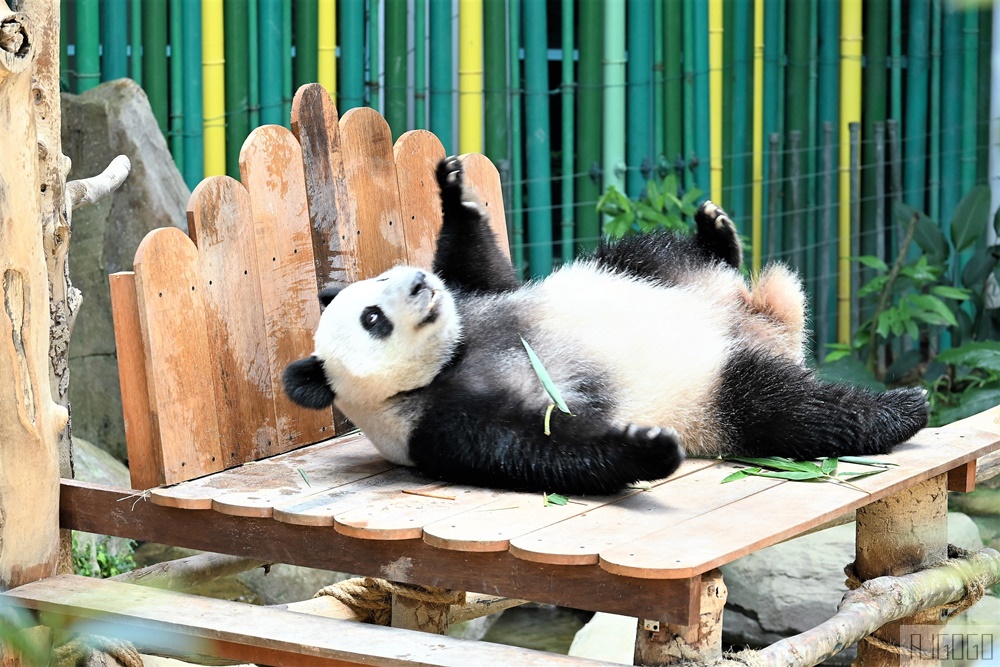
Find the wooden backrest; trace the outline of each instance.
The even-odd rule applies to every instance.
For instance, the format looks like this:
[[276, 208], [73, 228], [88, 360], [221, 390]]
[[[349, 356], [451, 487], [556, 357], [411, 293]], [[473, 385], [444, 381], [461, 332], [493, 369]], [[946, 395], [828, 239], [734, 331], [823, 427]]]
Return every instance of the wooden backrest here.
[[[399, 263], [430, 267], [441, 218], [439, 191], [433, 171], [445, 153], [441, 143], [432, 133], [418, 129], [402, 135], [393, 146], [390, 130], [383, 117], [370, 108], [352, 109], [340, 119], [328, 93], [318, 83], [301, 87], [293, 100], [292, 133], [277, 125], [254, 129], [243, 145], [240, 157], [241, 182], [226, 176], [208, 177], [195, 188], [188, 205], [189, 237], [173, 227], [150, 232], [137, 249], [133, 271], [111, 275], [111, 290], [127, 443], [133, 488], [141, 489], [183, 481], [330, 438], [337, 429], [332, 411], [308, 411], [292, 404], [281, 391], [281, 374], [286, 364], [311, 353], [319, 316], [318, 289], [371, 277]], [[508, 243], [499, 177], [492, 163], [480, 154], [463, 156], [467, 180], [492, 213], [494, 229], [504, 249]]]

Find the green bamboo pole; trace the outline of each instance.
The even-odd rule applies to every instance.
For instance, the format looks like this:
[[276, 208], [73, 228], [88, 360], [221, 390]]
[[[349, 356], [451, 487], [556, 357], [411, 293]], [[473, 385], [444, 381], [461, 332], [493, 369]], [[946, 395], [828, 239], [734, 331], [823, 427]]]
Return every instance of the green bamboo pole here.
[[143, 87], [148, 97], [150, 105], [161, 131], [166, 135], [169, 127], [168, 106], [168, 70], [167, 47], [168, 11], [167, 0], [146, 0], [143, 11], [142, 37], [143, 49], [142, 59]]
[[729, 125], [731, 129], [730, 152], [732, 156], [729, 169], [724, 172], [729, 176], [730, 189], [724, 200], [728, 210], [738, 219], [750, 220], [746, 204], [747, 168], [750, 152], [751, 125], [749, 121], [751, 108], [748, 95], [748, 88], [752, 80], [750, 66], [753, 57], [751, 39], [751, 18], [752, 2], [737, 0], [733, 3], [732, 12], [727, 11], [725, 16], [732, 16], [732, 80], [731, 113]]
[[127, 4], [126, 0], [101, 0], [100, 22], [101, 34], [101, 81], [107, 81], [128, 77], [128, 58], [127, 53], [128, 41]]
[[891, 19], [890, 36], [891, 51], [890, 118], [895, 120], [901, 132], [903, 125], [903, 114], [902, 110], [903, 98], [903, 59], [902, 54], [903, 42], [902, 33], [903, 13], [901, 0], [892, 0], [891, 7]]
[[143, 71], [142, 67], [143, 51], [143, 0], [131, 0], [129, 8], [129, 23], [130, 27], [129, 44], [129, 75], [139, 86], [143, 86]]
[[[697, 183], [693, 164], [696, 159], [695, 125], [696, 119], [694, 54], [696, 41], [707, 40], [707, 36], [695, 36], [694, 29], [695, 0], [683, 0], [682, 11], [683, 53], [682, 57], [683, 77], [682, 91], [683, 145], [684, 152], [682, 159], [684, 166], [682, 184], [691, 187]], [[699, 184], [704, 189], [708, 184]]]
[[282, 44], [282, 0], [260, 0], [258, 14], [259, 23], [258, 44], [260, 74], [259, 79], [260, 101], [260, 120], [262, 124], [282, 124], [283, 63]]
[[368, 106], [377, 110], [381, 108], [380, 64], [381, 60], [380, 27], [379, 4], [378, 0], [369, 0], [368, 33], [368, 48], [367, 52], [368, 60], [367, 85], [366, 97]]
[[625, 87], [626, 82], [625, 53], [625, 15], [624, 6], [620, 3], [605, 3], [603, 19], [604, 38], [603, 47], [603, 110], [604, 116], [602, 144], [602, 168], [603, 190], [613, 186], [620, 192], [625, 192], [625, 106], [626, 102]]
[[60, 36], [60, 56], [59, 60], [60, 72], [60, 85], [63, 90], [71, 91], [70, 84], [70, 73], [71, 69], [68, 48], [70, 42], [69, 35], [72, 28], [72, 18], [70, 15], [70, 5], [69, 0], [60, 0], [59, 14], [61, 23]]
[[684, 51], [683, 42], [682, 4], [680, 0], [666, 0], [663, 13], [664, 71], [663, 101], [664, 145], [664, 154], [669, 164], [676, 167], [677, 160], [683, 160], [684, 149], [683, 142], [683, 83], [682, 56]]
[[170, 97], [169, 115], [170, 119], [170, 148], [175, 163], [179, 169], [184, 167], [184, 95], [183, 42], [182, 36], [183, 26], [184, 0], [170, 0], [169, 8], [170, 40], [170, 56], [169, 69], [170, 87], [169, 91]]
[[601, 62], [602, 54], [602, 9], [600, 0], [579, 0], [579, 46], [577, 124], [578, 128], [589, 128], [588, 131], [577, 132], [576, 143], [576, 175], [575, 190], [578, 203], [576, 213], [577, 252], [587, 252], [594, 249], [601, 234], [601, 224], [594, 206], [601, 193], [599, 177], [596, 177], [601, 158], [600, 134], [597, 130], [601, 125], [602, 113], [601, 108], [602, 88]]
[[183, 81], [185, 89], [183, 103], [184, 125], [184, 159], [182, 173], [189, 188], [193, 189], [203, 178], [204, 166], [203, 103], [201, 0], [186, 0], [183, 4], [182, 28], [181, 39], [183, 43], [182, 58]]
[[226, 133], [226, 173], [235, 178], [240, 178], [239, 156], [242, 145], [250, 130], [250, 126], [248, 90], [249, 84], [246, 54], [248, 50], [248, 21], [246, 0], [224, 0], [224, 42], [226, 66], [225, 71]]
[[834, 315], [837, 311], [836, 289], [828, 286], [837, 284], [831, 270], [837, 266], [837, 250], [835, 221], [839, 219], [838, 206], [838, 185], [835, 137], [835, 128], [839, 127], [840, 73], [839, 67], [840, 9], [838, 2], [820, 2], [818, 8], [818, 25], [820, 33], [819, 70], [819, 88], [817, 92], [817, 115], [823, 139], [821, 163], [824, 167], [821, 182], [823, 224], [820, 231], [817, 264], [818, 275], [816, 308], [818, 320], [823, 320], [822, 328], [817, 321], [817, 356], [823, 357], [826, 350], [825, 345], [836, 341]]
[[280, 45], [281, 51], [281, 102], [279, 123], [290, 129], [291, 111], [291, 105], [293, 93], [293, 69], [292, 48], [292, 0], [281, 0], [281, 41]]
[[[430, 62], [430, 130], [443, 142], [446, 152], [450, 152], [454, 142], [453, 107], [453, 79], [452, 52], [453, 38], [451, 9], [452, 5], [451, 0], [429, 0], [430, 52], [434, 54]], [[510, 58], [515, 58], [517, 53], [512, 53]]]
[[978, 44], [979, 38], [979, 16], [978, 12], [967, 9], [963, 12], [962, 25], [962, 99], [961, 162], [961, 192], [968, 192], [975, 184], [976, 178], [977, 104], [976, 104], [978, 84], [979, 58]]
[[[863, 255], [874, 255], [876, 240], [876, 208], [878, 204], [874, 198], [877, 176], [875, 162], [876, 144], [869, 139], [874, 136], [874, 125], [886, 121], [887, 60], [888, 56], [889, 0], [868, 0], [865, 5], [864, 28], [864, 47], [866, 63], [863, 73], [863, 118], [862, 135], [865, 139], [862, 144], [861, 173], [862, 178], [860, 248]], [[865, 283], [873, 276], [872, 269], [862, 268], [861, 283]], [[872, 313], [865, 311], [866, 317]]]
[[259, 18], [259, 3], [254, 0], [247, 1], [247, 32], [248, 36], [247, 63], [249, 126], [251, 130], [261, 125], [260, 116], [260, 70], [259, 29], [260, 25]]
[[100, 0], [77, 0], [75, 7], [76, 11], [76, 92], [81, 93], [94, 87], [99, 83], [101, 75], [100, 44], [100, 24], [101, 7]]
[[509, 0], [509, 15], [508, 28], [510, 40], [510, 71], [509, 75], [511, 95], [511, 128], [510, 133], [513, 140], [511, 144], [511, 178], [513, 211], [511, 216], [512, 224], [512, 252], [513, 262], [518, 276], [523, 277], [525, 272], [524, 208], [523, 201], [523, 162], [521, 72], [521, 0]]
[[[962, 12], [946, 3], [942, 15], [941, 92], [940, 174], [941, 178], [940, 197], [940, 218], [946, 237], [950, 237], [951, 216], [963, 192], [961, 188], [961, 134], [962, 110], [966, 104], [962, 97], [963, 54], [962, 49]], [[957, 268], [962, 265], [962, 258], [951, 257], [953, 281], [958, 284], [960, 275]], [[943, 330], [940, 338], [942, 348], [950, 347], [953, 342], [949, 331]]]
[[913, 208], [921, 211], [925, 210], [925, 183], [927, 178], [925, 141], [928, 130], [927, 115], [928, 65], [930, 14], [930, 0], [912, 0], [909, 4], [910, 18], [907, 52], [906, 122], [904, 126], [904, 202]]
[[505, 0], [484, 0], [484, 24], [490, 28], [484, 31], [484, 82], [485, 124], [485, 150], [487, 155], [495, 161], [507, 160], [509, 155], [508, 144], [507, 69], [507, 36], [506, 25], [507, 21]]
[[[427, 5], [425, 1], [418, 0], [414, 5], [414, 127], [422, 129], [427, 128], [427, 63], [426, 59], [427, 49]], [[506, 38], [502, 26], [495, 29], [501, 33], [501, 41]], [[502, 96], [506, 83], [506, 75], [504, 74], [504, 81], [500, 88]], [[505, 54], [505, 45], [501, 43], [501, 51]], [[506, 127], [506, 113], [503, 118], [503, 123]], [[488, 0], [488, 2], [496, 2], [500, 0]], [[501, 67], [503, 64], [503, 57], [501, 57]]]
[[[985, 92], [991, 90], [992, 58], [993, 12], [998, 10], [989, 7], [979, 10], [978, 53], [978, 64], [977, 73], [978, 85], [977, 90], [983, 92], [977, 95], [976, 150], [976, 168], [975, 183], [988, 183], [989, 171], [989, 165], [988, 154], [991, 143], [989, 133], [991, 124], [990, 109], [990, 95]], [[968, 11], [974, 11], [971, 7]]]
[[385, 117], [391, 129], [394, 140], [407, 129], [407, 0], [385, 0]]
[[627, 83], [625, 88], [627, 101], [626, 110], [626, 125], [628, 129], [626, 136], [626, 192], [630, 198], [638, 198], [646, 184], [644, 174], [648, 174], [652, 164], [651, 138], [652, 62], [652, 8], [650, 0], [630, 0], [627, 4], [627, 33], [628, 57], [626, 69]]
[[551, 272], [553, 257], [552, 241], [550, 139], [546, 3], [525, 3], [524, 8], [525, 94], [525, 135], [528, 200], [530, 204], [528, 215], [528, 267], [532, 276], [545, 276]]
[[[779, 210], [770, 204], [777, 201], [777, 193], [781, 192], [780, 170], [773, 169], [774, 164], [780, 164], [780, 155], [771, 155], [775, 151], [780, 152], [780, 134], [778, 143], [773, 142], [772, 136], [780, 133], [780, 111], [783, 92], [780, 71], [784, 52], [781, 27], [784, 20], [784, 3], [779, 0], [764, 0], [764, 59], [763, 88], [765, 92], [763, 106], [763, 135], [768, 138], [765, 150], [764, 164], [769, 165], [768, 176], [763, 182], [762, 193], [763, 201], [768, 202], [767, 219], [763, 225], [765, 244], [769, 251], [767, 255], [771, 259], [782, 250], [781, 219]], [[839, 15], [836, 24], [839, 26]]]
[[[362, 106], [364, 102], [364, 47], [365, 37], [364, 28], [365, 24], [364, 3], [359, 0], [352, 2], [338, 2], [339, 15], [337, 24], [339, 35], [340, 52], [338, 75], [339, 90], [337, 95], [338, 111], [342, 115], [349, 109]], [[438, 135], [444, 142], [444, 136]]]
[[695, 124], [694, 129], [694, 153], [698, 159], [698, 165], [694, 168], [695, 185], [707, 193], [711, 183], [710, 169], [711, 165], [711, 156], [710, 113], [709, 66], [708, 47], [709, 41], [708, 18], [708, 3], [701, 0], [694, 3], [692, 20], [693, 28], [691, 34], [694, 42], [693, 55]]
[[928, 149], [929, 154], [928, 175], [928, 206], [926, 211], [933, 220], [941, 222], [940, 199], [941, 176], [940, 172], [941, 114], [941, 0], [932, 0], [931, 12], [930, 87], [930, 97]]
[[[301, 86], [318, 80], [319, 30], [319, 11], [318, 0], [295, 0], [294, 9], [294, 36], [295, 48], [294, 71], [294, 88], [297, 89]], [[232, 63], [227, 57], [227, 66]]]
[[561, 21], [562, 45], [562, 85], [561, 89], [562, 119], [561, 210], [562, 216], [561, 243], [563, 264], [572, 261], [574, 253], [573, 166], [574, 160], [573, 148], [575, 131], [574, 100], [574, 0], [563, 0]]
[[[785, 117], [786, 139], [794, 132], [799, 133], [798, 148], [800, 152], [809, 152], [810, 146], [804, 144], [808, 139], [809, 123], [807, 102], [809, 94], [809, 60], [810, 48], [808, 27], [810, 23], [810, 3], [802, 1], [788, 3], [787, 21], [790, 28], [787, 33], [788, 57], [786, 72]], [[783, 219], [784, 224], [783, 237], [785, 248], [798, 256], [802, 249], [802, 230], [792, 221], [801, 219], [799, 209], [809, 207], [805, 188], [801, 187], [801, 182], [788, 179], [785, 191], [786, 210]], [[785, 174], [792, 174], [791, 160], [799, 160], [798, 152], [790, 151], [785, 156]], [[797, 187], [797, 197], [792, 197], [791, 187]]]
[[664, 67], [665, 47], [663, 39], [664, 31], [664, 2], [653, 2], [653, 16], [652, 20], [653, 38], [653, 69], [652, 74], [653, 86], [652, 95], [653, 117], [653, 154], [657, 159], [659, 169], [663, 166], [665, 130], [664, 123]]

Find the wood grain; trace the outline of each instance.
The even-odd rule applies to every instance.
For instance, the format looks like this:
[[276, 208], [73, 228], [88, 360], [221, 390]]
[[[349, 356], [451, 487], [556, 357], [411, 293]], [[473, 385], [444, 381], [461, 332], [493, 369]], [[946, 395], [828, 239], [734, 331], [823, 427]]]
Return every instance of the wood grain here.
[[312, 232], [312, 242], [318, 285], [322, 288], [333, 286], [344, 287], [358, 278], [358, 240], [351, 212], [340, 137], [338, 113], [328, 92], [318, 83], [301, 86], [293, 98], [291, 120], [292, 130], [300, 144], [305, 168], [305, 181]]
[[[301, 488], [304, 481], [300, 469], [306, 471], [307, 476], [323, 477], [325, 468], [335, 467], [346, 475], [355, 474], [362, 477], [393, 467], [380, 457], [368, 440], [358, 435], [337, 438], [211, 475], [172, 486], [153, 489], [149, 494], [152, 502], [167, 507], [200, 510], [211, 509], [216, 498], [229, 494], [253, 493], [262, 496], [273, 494], [281, 496]], [[244, 514], [255, 515], [249, 508], [263, 503], [247, 500], [248, 509]]]
[[123, 409], [123, 417], [132, 486], [137, 489], [148, 489], [165, 483], [162, 449], [159, 439], [159, 433], [153, 427], [146, 375], [146, 361], [139, 316], [134, 272], [120, 272], [109, 275], [111, 303], [114, 325], [117, 361]]
[[528, 667], [600, 666], [604, 663], [495, 644], [485, 644], [397, 629], [325, 618], [260, 606], [71, 575], [62, 575], [5, 592], [7, 600], [66, 619], [86, 619], [94, 633], [176, 650], [181, 647], [210, 655], [290, 667], [357, 665], [466, 667], [470, 665], [507, 664]]
[[301, 526], [267, 519], [239, 517], [213, 512], [183, 510], [140, 501], [136, 502], [128, 490], [62, 479], [59, 516], [63, 527], [229, 554], [393, 580], [496, 595], [685, 624], [697, 618], [697, 611], [690, 608], [693, 586], [689, 580], [650, 580], [614, 575], [596, 566], [571, 567], [534, 563], [518, 559], [506, 552], [492, 553], [459, 552], [434, 548], [419, 540], [365, 540], [348, 537], [326, 527]]
[[499, 246], [509, 258], [510, 251], [501, 183], [499, 173], [490, 159], [484, 155], [476, 153], [461, 155], [462, 164], [465, 170], [466, 183], [483, 203], [490, 215], [491, 228], [496, 235]]
[[225, 466], [221, 449], [216, 407], [214, 374], [216, 370], [209, 337], [202, 294], [197, 251], [191, 239], [177, 228], [162, 228], [150, 232], [140, 244], [135, 257], [135, 276], [137, 300], [145, 355], [152, 425], [159, 433], [165, 483], [174, 483], [220, 470]]
[[340, 138], [349, 203], [348, 212], [358, 244], [358, 279], [373, 277], [397, 264], [405, 262], [406, 254], [391, 133], [387, 123], [379, 113], [372, 108], [360, 107], [349, 110], [340, 120]]
[[956, 468], [949, 471], [947, 480], [948, 490], [956, 492], [969, 493], [975, 490], [977, 479], [977, 460], [967, 462], [965, 465]]
[[893, 494], [907, 487], [948, 471], [1000, 447], [997, 434], [961, 429], [924, 429], [913, 440], [900, 446], [884, 459], [899, 464], [882, 473], [853, 482], [868, 493], [838, 485], [787, 482], [722, 508], [710, 511], [665, 530], [647, 535], [631, 543], [610, 548], [600, 553], [600, 567], [621, 575], [648, 578], [684, 578], [696, 575], [752, 552], [808, 530], [814, 526]]
[[278, 437], [275, 410], [275, 385], [269, 360], [252, 214], [249, 193], [239, 182], [227, 176], [216, 176], [204, 180], [194, 189], [188, 205], [189, 232], [198, 249], [200, 276], [209, 338], [218, 373], [214, 373], [216, 409], [219, 421], [220, 445], [226, 467], [252, 461], [273, 451]]
[[442, 212], [440, 200], [440, 190], [436, 178], [436, 166], [445, 156], [445, 151], [439, 139], [432, 133], [426, 130], [412, 130], [401, 135], [394, 145], [394, 152], [403, 227], [407, 252], [407, 264], [428, 269], [432, 268], [437, 238], [442, 224]]
[[245, 141], [240, 156], [241, 178], [250, 194], [265, 329], [267, 358], [270, 365], [278, 435], [277, 441], [264, 451], [258, 450], [257, 458], [282, 452], [328, 438], [333, 425], [332, 410], [310, 410], [294, 405], [281, 388], [281, 377], [286, 364], [313, 353], [313, 336], [320, 316], [301, 149], [291, 132], [280, 126], [269, 125], [255, 129]]

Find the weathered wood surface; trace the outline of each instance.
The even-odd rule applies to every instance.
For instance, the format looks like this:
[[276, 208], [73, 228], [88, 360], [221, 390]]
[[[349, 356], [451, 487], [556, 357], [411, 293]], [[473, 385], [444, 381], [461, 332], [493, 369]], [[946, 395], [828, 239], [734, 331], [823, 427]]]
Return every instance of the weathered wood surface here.
[[614, 575], [596, 566], [560, 566], [521, 560], [506, 552], [477, 553], [437, 549], [420, 540], [372, 540], [347, 537], [328, 526], [303, 526], [262, 518], [240, 517], [213, 511], [193, 511], [161, 506], [144, 500], [131, 491], [63, 479], [60, 514], [63, 527], [103, 534], [117, 535], [234, 555], [427, 585], [544, 602], [583, 609], [600, 610], [690, 625], [691, 580], [645, 580]]
[[722, 658], [723, 613], [728, 593], [721, 571], [716, 569], [701, 575], [698, 589], [700, 614], [697, 622], [690, 625], [677, 625], [646, 621], [641, 618], [638, 622], [633, 664], [649, 667], [677, 664], [692, 664], [705, 665], [714, 663]]
[[402, 223], [407, 251], [406, 260], [408, 264], [428, 269], [432, 267], [437, 237], [442, 221], [442, 213], [440, 201], [440, 192], [435, 175], [436, 166], [445, 155], [445, 150], [437, 136], [426, 130], [412, 130], [401, 135], [394, 145], [394, 156], [400, 198]]
[[527, 667], [598, 666], [605, 663], [505, 646], [423, 635], [415, 632], [317, 617], [288, 611], [70, 575], [63, 575], [8, 591], [4, 596], [25, 606], [68, 619], [84, 619], [93, 633], [135, 641], [141, 646], [204, 654], [283, 667], [335, 667], [349, 665], [466, 667], [470, 665], [507, 664]]

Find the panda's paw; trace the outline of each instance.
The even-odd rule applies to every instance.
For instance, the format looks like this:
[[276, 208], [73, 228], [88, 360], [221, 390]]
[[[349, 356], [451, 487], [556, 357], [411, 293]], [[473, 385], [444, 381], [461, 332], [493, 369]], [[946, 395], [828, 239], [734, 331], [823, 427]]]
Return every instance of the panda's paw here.
[[648, 427], [630, 424], [625, 427], [623, 435], [632, 455], [634, 463], [642, 466], [646, 479], [652, 480], [665, 478], [674, 472], [685, 459], [685, 451], [681, 444], [678, 433], [673, 428], [661, 427]]
[[460, 198], [463, 182], [463, 168], [459, 157], [453, 155], [443, 159], [438, 163], [437, 170], [437, 180], [443, 196], [447, 193], [456, 193]]
[[708, 250], [714, 257], [738, 269], [742, 261], [742, 246], [738, 232], [732, 220], [722, 208], [710, 201], [706, 200], [695, 214], [695, 220], [697, 227], [697, 237], [698, 243]]

